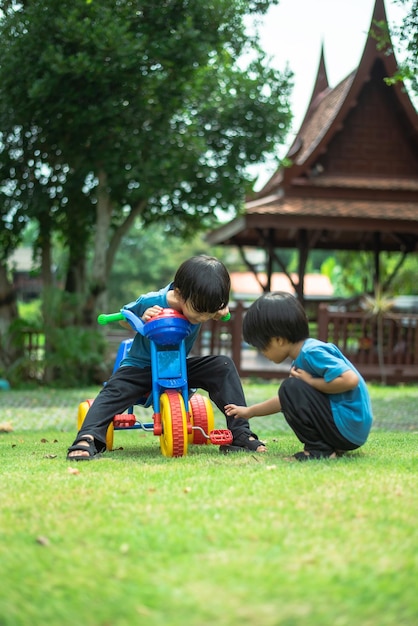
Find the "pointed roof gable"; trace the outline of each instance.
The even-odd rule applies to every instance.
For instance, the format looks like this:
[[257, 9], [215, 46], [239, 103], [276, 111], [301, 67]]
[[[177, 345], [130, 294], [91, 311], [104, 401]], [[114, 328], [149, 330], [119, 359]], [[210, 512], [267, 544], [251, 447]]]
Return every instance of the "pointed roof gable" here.
[[[293, 159], [300, 150], [303, 144], [303, 129], [311, 126], [310, 121], [321, 101], [330, 90], [325, 62], [324, 45], [322, 42], [321, 48], [319, 65], [310, 101], [299, 131], [296, 136], [286, 155], [286, 159]], [[256, 196], [261, 196], [263, 192], [267, 192], [281, 182], [283, 177], [283, 171], [281, 168], [275, 172], [263, 188]]]
[[[370, 72], [373, 64], [377, 58], [382, 62], [385, 70], [385, 76], [388, 77], [395, 75], [399, 68], [393, 49], [389, 32], [386, 45], [382, 47], [377, 47], [373, 33], [380, 31], [379, 23], [387, 24], [387, 18], [385, 9], [384, 0], [376, 0], [368, 36], [363, 54], [356, 73], [356, 80], [353, 86], [353, 92], [364, 82], [370, 79]], [[408, 95], [402, 82], [395, 82], [390, 88], [394, 92], [403, 112], [409, 121], [416, 141], [418, 140], [418, 119], [417, 112]]]
[[295, 140], [291, 146], [286, 156], [290, 158], [298, 152], [301, 146], [300, 137], [302, 129], [308, 125], [313, 115], [323, 99], [330, 91], [330, 90], [325, 63], [324, 48], [323, 42], [321, 48], [319, 64], [313, 90], [309, 104], [301, 125], [299, 132]]
[[[271, 195], [278, 185], [289, 183], [293, 179], [306, 173], [318, 157], [327, 150], [328, 145], [336, 133], [340, 131], [349, 112], [357, 106], [359, 95], [366, 84], [370, 81], [373, 68], [380, 62], [381, 79], [394, 75], [399, 68], [394, 54], [390, 37], [384, 47], [378, 47], [372, 32], [379, 32], [379, 22], [388, 23], [383, 0], [376, 0], [366, 43], [358, 68], [350, 74], [333, 89], [329, 88], [324, 59], [324, 49], [322, 45], [317, 75], [312, 94], [304, 119], [296, 136], [286, 155], [286, 159], [292, 161], [292, 166], [288, 168], [280, 168], [270, 179], [259, 192], [254, 195], [253, 199]], [[409, 126], [408, 131], [418, 144], [418, 118], [417, 113], [402, 83], [398, 82], [388, 88], [395, 96], [398, 105]]]

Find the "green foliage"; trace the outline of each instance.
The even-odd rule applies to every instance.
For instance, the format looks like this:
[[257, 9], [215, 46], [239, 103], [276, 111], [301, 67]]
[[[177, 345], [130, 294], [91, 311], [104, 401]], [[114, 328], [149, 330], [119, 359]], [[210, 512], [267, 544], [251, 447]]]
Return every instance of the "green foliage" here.
[[[49, 370], [50, 376], [49, 381], [58, 387], [76, 387], [96, 383], [105, 379], [107, 374], [105, 359], [107, 344], [106, 339], [100, 331], [69, 324], [63, 328], [55, 327], [48, 334], [48, 345], [45, 344], [45, 337], [40, 329], [36, 330], [33, 325], [27, 326], [27, 320], [16, 320], [10, 327], [7, 334], [2, 337], [2, 344], [0, 348], [0, 356], [10, 353], [10, 349], [6, 350], [8, 343], [14, 347], [14, 358], [7, 360], [0, 358], [0, 377], [6, 378], [14, 388], [21, 388], [31, 384], [39, 385], [45, 381], [45, 372]], [[28, 342], [32, 342], [31, 348]]]
[[334, 288], [335, 296], [348, 297], [366, 292], [372, 286], [367, 283], [371, 281], [372, 271], [371, 258], [368, 253], [358, 252], [354, 253], [350, 252], [339, 252], [334, 255], [328, 257], [321, 267], [321, 273], [328, 276]]
[[286, 136], [291, 120], [289, 104], [292, 74], [271, 69], [255, 35], [246, 33], [247, 16], [266, 12], [271, 3], [262, 1], [220, 0], [214, 3], [135, 1], [36, 0], [29, 3], [0, 2], [5, 15], [0, 23], [2, 46], [0, 57], [0, 130], [2, 137], [0, 188], [7, 189], [8, 208], [3, 215], [15, 226], [32, 216], [42, 223], [41, 234], [59, 233], [69, 249], [67, 289], [86, 293], [85, 253], [94, 237], [90, 293], [104, 288], [119, 242], [138, 215], [146, 226], [160, 221], [174, 233], [189, 234], [213, 225], [218, 211], [239, 211], [252, 182], [247, 166], [264, 160]]
[[54, 385], [62, 387], [75, 387], [97, 383], [105, 377], [105, 367], [104, 360], [106, 348], [106, 342], [104, 336], [97, 330], [84, 329], [78, 326], [68, 326], [64, 328], [56, 328], [50, 333], [51, 349], [45, 354], [44, 367], [52, 369]]
[[389, 297], [385, 294], [381, 285], [376, 285], [375, 288], [374, 295], [364, 294], [361, 301], [361, 306], [368, 316], [372, 317], [376, 321], [377, 329], [377, 348], [378, 360], [381, 372], [381, 378], [382, 384], [386, 385], [386, 376], [384, 368], [384, 318], [389, 314], [393, 307], [394, 303], [393, 299]]
[[386, 49], [391, 41], [396, 40], [397, 44], [399, 57], [403, 57], [403, 61], [399, 65], [399, 70], [395, 75], [387, 77], [385, 81], [389, 86], [397, 82], [406, 82], [416, 96], [418, 95], [418, 83], [417, 79], [418, 73], [418, 0], [397, 0], [397, 4], [405, 6], [405, 15], [403, 21], [399, 24], [392, 25], [390, 30], [386, 22], [377, 22], [373, 24], [372, 35], [376, 40], [378, 49]]
[[46, 382], [53, 381], [57, 385], [69, 387], [96, 382], [103, 379], [103, 372], [106, 347], [106, 342], [96, 323], [93, 329], [83, 322], [84, 314], [82, 304], [82, 298], [77, 294], [69, 294], [58, 289], [44, 290], [43, 297], [45, 346], [44, 363], [44, 378]]
[[[391, 283], [391, 289], [392, 293], [407, 295], [416, 295], [418, 292], [417, 285], [418, 263], [418, 254], [410, 254], [407, 258], [402, 266], [402, 269], [396, 275]], [[393, 254], [390, 262], [392, 269], [395, 265], [396, 261], [396, 256]]]
[[29, 328], [34, 330], [42, 328], [42, 303], [41, 299], [36, 299], [29, 302], [18, 302], [19, 317], [25, 327]]
[[145, 230], [139, 220], [123, 240], [115, 259], [108, 285], [109, 295], [109, 310], [118, 310], [124, 304], [137, 298], [140, 294], [159, 289], [172, 280], [178, 267], [186, 258], [199, 254], [205, 254], [214, 255], [220, 258], [226, 254], [225, 249], [213, 249], [198, 235], [188, 240], [179, 237], [173, 234], [161, 225], [151, 225]]
[[5, 378], [14, 384], [13, 371], [17, 368], [21, 368], [22, 364], [25, 360], [24, 351], [24, 340], [23, 331], [26, 325], [19, 319], [15, 319], [9, 326], [6, 331], [0, 334], [0, 377]]
[[[374, 287], [372, 283], [372, 278], [374, 271], [374, 261], [372, 252], [337, 252], [333, 255], [328, 257], [321, 265], [321, 273], [328, 276], [334, 288], [335, 296], [350, 297], [364, 293], [373, 293]], [[396, 268], [401, 257], [400, 253], [382, 253], [380, 258], [381, 284], [389, 282], [390, 294], [414, 295], [417, 293], [416, 276], [418, 269], [418, 254], [409, 254], [399, 269]]]

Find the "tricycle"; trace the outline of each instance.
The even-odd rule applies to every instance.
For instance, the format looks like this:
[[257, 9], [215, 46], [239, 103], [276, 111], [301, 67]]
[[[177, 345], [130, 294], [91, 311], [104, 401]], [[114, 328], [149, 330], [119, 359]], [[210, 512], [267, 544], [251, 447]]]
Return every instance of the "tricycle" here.
[[[113, 450], [114, 430], [140, 429], [151, 432], [160, 438], [160, 450], [165, 457], [180, 457], [187, 454], [189, 444], [204, 444], [227, 445], [232, 443], [233, 436], [229, 429], [214, 429], [214, 417], [212, 405], [208, 398], [197, 393], [188, 387], [185, 339], [191, 331], [192, 326], [186, 318], [175, 310], [167, 308], [146, 322], [127, 309], [122, 309], [117, 313], [98, 315], [98, 323], [104, 325], [110, 322], [126, 320], [132, 328], [150, 340], [151, 354], [152, 388], [147, 396], [138, 399], [137, 404], [146, 407], [153, 406], [153, 421], [148, 423], [141, 422], [134, 414], [134, 407], [129, 407], [126, 413], [115, 415], [107, 430], [106, 439], [106, 449]], [[120, 344], [113, 369], [113, 373], [120, 365], [134, 339], [126, 339]], [[78, 430], [80, 429], [93, 400], [89, 399], [80, 404], [78, 410]]]

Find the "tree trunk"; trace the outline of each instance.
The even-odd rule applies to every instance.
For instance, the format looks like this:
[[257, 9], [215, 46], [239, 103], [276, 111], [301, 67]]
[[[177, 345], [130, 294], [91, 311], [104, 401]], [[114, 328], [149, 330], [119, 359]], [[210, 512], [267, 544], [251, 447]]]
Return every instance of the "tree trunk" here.
[[45, 362], [43, 376], [43, 383], [50, 384], [54, 378], [53, 368], [48, 365], [48, 355], [50, 355], [53, 349], [53, 343], [51, 339], [51, 333], [54, 327], [54, 314], [53, 316], [54, 304], [52, 298], [53, 277], [52, 272], [52, 255], [50, 234], [44, 231], [41, 241], [41, 264], [42, 286], [42, 308], [44, 332], [45, 341], [44, 346]]
[[380, 370], [381, 384], [385, 386], [387, 382], [385, 369], [384, 356], [384, 318], [383, 314], [378, 314], [376, 322], [377, 324], [377, 351], [379, 368]]
[[110, 230], [112, 210], [112, 204], [107, 186], [107, 177], [104, 171], [100, 171], [98, 177], [98, 198], [96, 214], [96, 222], [94, 246], [94, 254], [89, 292], [84, 309], [84, 320], [87, 326], [91, 326], [95, 325], [97, 312], [106, 312], [107, 308], [107, 280], [108, 276], [107, 265], [107, 254]]
[[131, 210], [124, 221], [116, 228], [110, 237], [112, 210], [112, 204], [107, 185], [107, 178], [105, 172], [99, 172], [99, 178], [94, 249], [94, 255], [89, 293], [84, 310], [84, 318], [87, 325], [92, 326], [96, 324], [97, 313], [106, 312], [108, 299], [107, 288], [108, 278], [113, 266], [114, 258], [122, 238], [132, 227], [136, 218], [141, 214], [146, 204], [146, 200], [137, 203]]
[[6, 369], [21, 355], [22, 348], [19, 348], [19, 343], [14, 342], [10, 332], [10, 326], [13, 321], [18, 319], [18, 313], [16, 295], [14, 287], [9, 278], [7, 268], [5, 262], [0, 262], [0, 367]]
[[69, 253], [68, 265], [67, 269], [65, 285], [65, 292], [73, 294], [86, 294], [86, 272], [85, 253], [81, 256], [70, 248]]

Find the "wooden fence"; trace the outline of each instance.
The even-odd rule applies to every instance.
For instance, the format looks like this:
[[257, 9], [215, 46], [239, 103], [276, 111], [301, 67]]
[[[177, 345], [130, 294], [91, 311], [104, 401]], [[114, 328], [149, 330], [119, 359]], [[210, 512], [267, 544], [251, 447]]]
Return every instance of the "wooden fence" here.
[[[386, 315], [383, 320], [383, 364], [379, 363], [378, 352], [377, 324], [376, 319], [359, 311], [353, 312], [340, 311], [330, 305], [319, 304], [317, 319], [312, 325], [312, 335], [323, 341], [336, 344], [368, 381], [382, 381], [390, 384], [399, 383], [418, 382], [418, 314], [395, 313]], [[227, 322], [211, 322], [205, 323], [192, 351], [192, 355], [225, 354], [233, 359], [242, 378], [255, 377], [266, 379], [278, 379], [287, 377], [290, 367], [290, 361], [277, 365], [270, 362], [253, 348], [244, 343], [242, 337], [242, 324], [247, 306], [241, 302], [231, 305], [231, 319]], [[25, 340], [25, 351], [30, 360], [35, 377], [39, 378], [39, 373], [42, 368], [43, 348], [38, 333], [27, 333]], [[109, 362], [113, 363], [120, 341], [132, 334], [121, 330], [107, 329], [109, 348], [108, 356]]]
[[[320, 303], [316, 323], [312, 324], [312, 335], [325, 342], [331, 342], [338, 346], [368, 381], [383, 381], [389, 383], [418, 382], [418, 314], [388, 313], [383, 319], [383, 363], [379, 363], [378, 346], [377, 319], [360, 311], [354, 312], [337, 311], [334, 307]], [[210, 322], [204, 325], [199, 342], [194, 350], [195, 354], [227, 354], [233, 358], [241, 377], [260, 377], [266, 379], [287, 377], [290, 366], [290, 362], [279, 365], [271, 363], [256, 351], [243, 343], [242, 336], [242, 323], [246, 308], [244, 304], [238, 302], [231, 310], [231, 320], [225, 323], [219, 322]]]
[[418, 382], [418, 314], [388, 313], [382, 317], [382, 362], [379, 363], [379, 344], [378, 323], [377, 318], [363, 312], [346, 312], [335, 310], [331, 307], [320, 305], [318, 316], [318, 338], [336, 344], [341, 350], [354, 364], [367, 380], [378, 380], [395, 383], [404, 382]]

